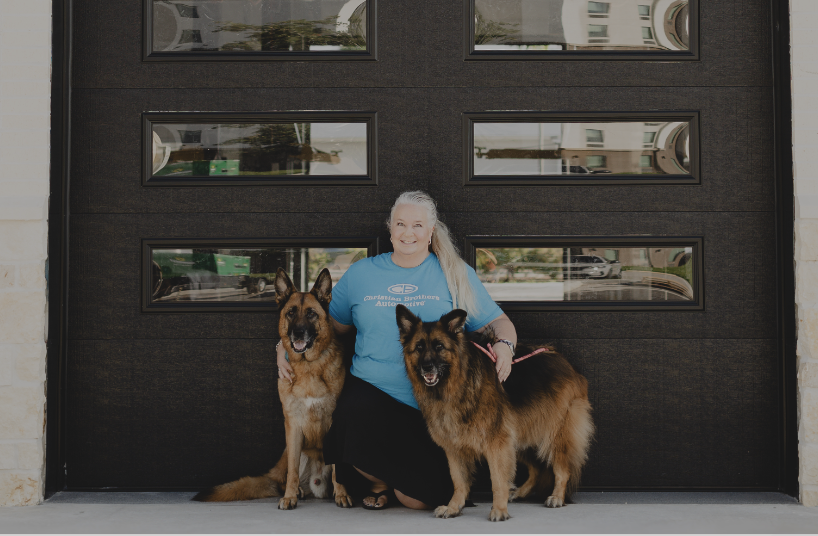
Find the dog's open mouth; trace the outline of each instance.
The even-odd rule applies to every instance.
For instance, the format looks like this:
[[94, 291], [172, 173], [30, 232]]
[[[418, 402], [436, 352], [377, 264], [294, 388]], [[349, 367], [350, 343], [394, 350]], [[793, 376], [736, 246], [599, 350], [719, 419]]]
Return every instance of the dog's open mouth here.
[[440, 378], [437, 372], [429, 372], [422, 374], [425, 384], [430, 387], [435, 385], [439, 382]]
[[296, 353], [303, 353], [308, 349], [312, 342], [313, 341], [305, 339], [303, 340], [295, 340], [291, 339], [291, 345]]

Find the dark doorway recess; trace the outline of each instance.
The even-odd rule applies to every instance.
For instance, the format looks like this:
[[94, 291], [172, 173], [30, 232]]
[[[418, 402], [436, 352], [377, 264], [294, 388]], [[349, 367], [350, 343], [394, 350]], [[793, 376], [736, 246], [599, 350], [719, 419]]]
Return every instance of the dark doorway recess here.
[[[390, 3], [377, 12], [377, 61], [242, 61], [242, 57], [190, 62], [158, 57], [143, 62], [143, 43], [121, 37], [142, 35], [142, 4], [128, 0], [54, 2], [54, 95], [51, 211], [47, 490], [192, 490], [267, 470], [285, 446], [273, 355], [278, 317], [273, 308], [145, 313], [140, 306], [146, 280], [141, 248], [145, 239], [223, 241], [375, 237], [388, 246], [383, 223], [395, 196], [408, 189], [424, 189], [438, 200], [441, 215], [464, 250], [469, 237], [490, 237], [494, 247], [507, 248], [502, 237], [593, 237], [652, 241], [654, 250], [683, 236], [699, 240], [695, 291], [704, 305], [687, 310], [654, 308], [508, 307], [521, 341], [554, 343], [588, 379], [597, 430], [582, 483], [583, 489], [706, 490], [777, 490], [797, 494], [790, 123], [787, 2], [775, 0], [711, 0], [698, 5], [698, 59], [677, 62], [561, 59], [463, 58], [470, 14], [463, 0]], [[287, 183], [144, 186], [143, 114], [167, 112], [235, 115], [308, 112], [377, 113], [376, 184]], [[582, 114], [695, 113], [695, 152], [682, 139], [672, 147], [696, 174], [694, 181], [605, 181], [606, 169], [660, 170], [659, 126], [648, 120], [636, 141], [638, 161], [623, 164], [616, 153], [617, 134], [589, 124], [571, 146], [567, 132], [543, 133], [534, 147], [499, 140], [483, 151], [485, 169], [501, 169], [502, 156], [514, 156], [514, 181], [503, 185], [501, 174], [465, 184], [464, 115], [499, 111], [539, 117]], [[353, 149], [327, 149], [301, 138], [291, 160], [310, 161], [310, 169], [342, 163]], [[521, 173], [559, 174], [563, 165], [571, 181], [520, 180]], [[211, 158], [211, 169], [229, 170], [229, 157]], [[183, 133], [178, 142], [204, 144], [206, 137]], [[250, 267], [246, 276], [258, 280], [268, 269]], [[586, 170], [595, 172], [591, 181], [574, 180]], [[182, 279], [169, 290], [184, 291]]]

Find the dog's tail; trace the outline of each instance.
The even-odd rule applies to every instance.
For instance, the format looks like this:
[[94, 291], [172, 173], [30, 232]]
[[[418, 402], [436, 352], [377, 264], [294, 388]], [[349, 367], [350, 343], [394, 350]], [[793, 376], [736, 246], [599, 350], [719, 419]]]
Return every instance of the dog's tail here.
[[576, 398], [571, 403], [566, 424], [567, 439], [570, 446], [568, 450], [570, 473], [566, 494], [566, 498], [570, 497], [576, 489], [580, 481], [582, 468], [586, 461], [589, 448], [595, 429], [591, 415], [591, 406], [586, 398]]
[[279, 461], [266, 475], [254, 477], [246, 476], [232, 482], [225, 483], [203, 491], [194, 496], [192, 500], [202, 502], [218, 502], [239, 501], [281, 496], [287, 474], [287, 455], [286, 450]]

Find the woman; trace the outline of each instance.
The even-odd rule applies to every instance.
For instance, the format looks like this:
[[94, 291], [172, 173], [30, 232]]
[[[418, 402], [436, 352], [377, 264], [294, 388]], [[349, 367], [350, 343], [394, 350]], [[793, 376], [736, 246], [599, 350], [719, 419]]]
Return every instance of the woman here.
[[[450, 500], [453, 490], [445, 453], [431, 440], [416, 401], [405, 369], [394, 309], [397, 303], [404, 304], [424, 321], [435, 321], [455, 307], [469, 312], [466, 330], [482, 332], [490, 327], [499, 340], [493, 347], [498, 357], [496, 368], [500, 380], [504, 381], [510, 373], [517, 332], [508, 318], [492, 300], [472, 269], [461, 259], [445, 225], [438, 220], [435, 202], [426, 193], [415, 191], [401, 194], [392, 208], [388, 224], [394, 251], [359, 261], [351, 266], [333, 289], [329, 312], [337, 333], [342, 334], [355, 327], [357, 332], [353, 364], [333, 415], [333, 424], [324, 441], [325, 462], [336, 464], [337, 479], [352, 491], [365, 485], [364, 509], [381, 509], [387, 505], [392, 492], [403, 505], [415, 509], [433, 508]], [[290, 380], [292, 370], [287, 362], [283, 348], [279, 348], [277, 355], [280, 377]]]

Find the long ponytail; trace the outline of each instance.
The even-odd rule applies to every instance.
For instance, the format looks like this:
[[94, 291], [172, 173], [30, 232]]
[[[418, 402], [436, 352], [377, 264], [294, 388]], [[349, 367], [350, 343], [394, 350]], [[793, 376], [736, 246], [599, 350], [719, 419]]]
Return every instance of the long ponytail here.
[[469, 315], [479, 315], [479, 310], [475, 294], [468, 277], [467, 266], [460, 256], [459, 252], [452, 240], [449, 230], [445, 224], [439, 220], [435, 202], [429, 195], [421, 191], [409, 191], [401, 194], [396, 200], [391, 210], [387, 224], [391, 231], [391, 223], [397, 206], [405, 204], [417, 205], [426, 209], [429, 223], [434, 229], [432, 235], [430, 249], [437, 256], [446, 279], [448, 288], [452, 297], [453, 307], [466, 310]]

